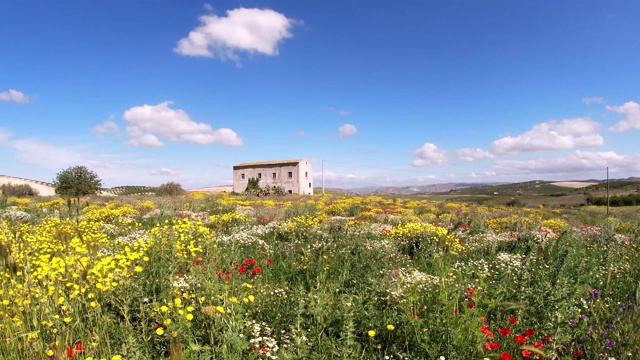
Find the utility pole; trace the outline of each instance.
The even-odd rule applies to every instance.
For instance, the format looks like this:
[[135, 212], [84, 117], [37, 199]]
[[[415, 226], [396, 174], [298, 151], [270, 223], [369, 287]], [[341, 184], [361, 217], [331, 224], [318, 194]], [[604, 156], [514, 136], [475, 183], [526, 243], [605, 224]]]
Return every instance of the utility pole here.
[[609, 171], [607, 166], [606, 170], [607, 180], [607, 207], [606, 211], [607, 217], [609, 214], [609, 208], [610, 204], [609, 199]]
[[322, 160], [322, 193], [323, 197], [325, 195], [324, 186], [324, 160]]

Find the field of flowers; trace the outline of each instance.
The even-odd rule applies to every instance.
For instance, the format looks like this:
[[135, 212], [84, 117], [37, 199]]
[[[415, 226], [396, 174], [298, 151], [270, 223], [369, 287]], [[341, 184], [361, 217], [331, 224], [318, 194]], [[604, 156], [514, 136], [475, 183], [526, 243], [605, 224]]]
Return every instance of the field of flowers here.
[[193, 193], [179, 198], [125, 197], [87, 200], [78, 218], [62, 200], [9, 198], [0, 207], [0, 359], [333, 359], [640, 359], [640, 254], [640, 211], [636, 208], [617, 209], [609, 216], [597, 208], [563, 210], [492, 207], [422, 200], [332, 196], [261, 198]]

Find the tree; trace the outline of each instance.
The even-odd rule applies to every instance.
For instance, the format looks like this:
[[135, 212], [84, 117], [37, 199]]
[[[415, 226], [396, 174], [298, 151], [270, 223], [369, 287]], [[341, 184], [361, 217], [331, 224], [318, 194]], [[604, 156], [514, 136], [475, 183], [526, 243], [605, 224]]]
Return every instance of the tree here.
[[75, 199], [76, 208], [78, 211], [81, 196], [94, 195], [102, 188], [102, 183], [97, 174], [91, 171], [84, 166], [75, 166], [63, 170], [59, 172], [53, 182], [56, 193], [67, 200], [69, 208], [71, 208], [71, 199]]
[[185, 191], [179, 183], [172, 182], [168, 182], [159, 186], [156, 190], [156, 195], [161, 196], [177, 196], [182, 194], [186, 192]]

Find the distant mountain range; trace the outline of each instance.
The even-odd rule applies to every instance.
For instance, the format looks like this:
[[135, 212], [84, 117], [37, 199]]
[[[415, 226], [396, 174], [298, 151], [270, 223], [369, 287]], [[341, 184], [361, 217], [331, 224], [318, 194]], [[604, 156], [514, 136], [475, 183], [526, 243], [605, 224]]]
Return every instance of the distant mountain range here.
[[[551, 184], [556, 183], [567, 183], [571, 182], [588, 183], [605, 183], [607, 180], [590, 179], [592, 180], [558, 181], [549, 181], [535, 180], [519, 183], [497, 182], [473, 183], [455, 183], [451, 182], [426, 185], [400, 186], [371, 186], [347, 189], [326, 188], [326, 192], [355, 195], [412, 195], [427, 194], [448, 193], [452, 192], [462, 194], [467, 193], [471, 194], [482, 193], [492, 194], [496, 192], [503, 193], [517, 193], [521, 187], [525, 189], [532, 188], [537, 193], [546, 188], [547, 192], [556, 192], [564, 188], [564, 187]], [[625, 179], [610, 179], [610, 182], [618, 182], [623, 181], [640, 182], [640, 177], [630, 177]], [[320, 193], [321, 189], [317, 188], [314, 193]]]

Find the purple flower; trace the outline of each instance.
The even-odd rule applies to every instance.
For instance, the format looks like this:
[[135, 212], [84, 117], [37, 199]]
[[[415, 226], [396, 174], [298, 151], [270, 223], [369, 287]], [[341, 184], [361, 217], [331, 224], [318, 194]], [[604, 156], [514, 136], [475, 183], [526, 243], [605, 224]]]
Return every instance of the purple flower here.
[[573, 329], [574, 327], [575, 329], [576, 325], [573, 319], [569, 320], [569, 327]]
[[608, 339], [605, 346], [606, 346], [606, 348], [610, 349], [614, 346], [614, 342], [612, 340]]
[[593, 290], [592, 296], [593, 298], [597, 298], [600, 294], [601, 293], [597, 290]]

